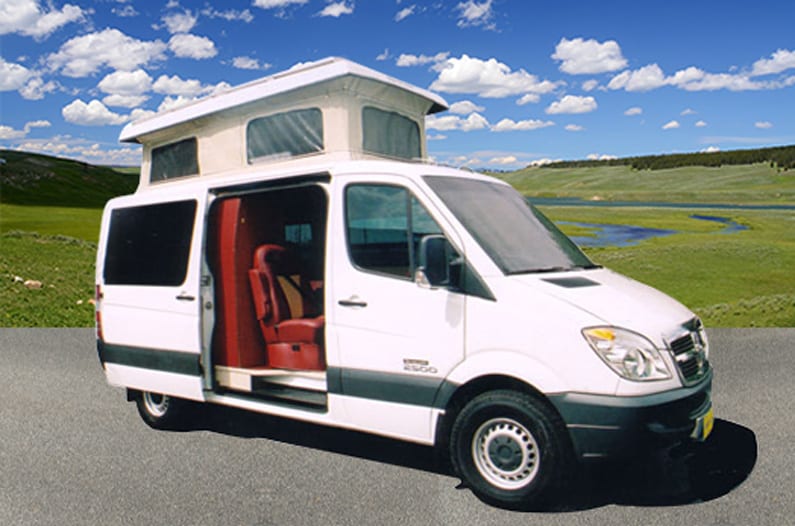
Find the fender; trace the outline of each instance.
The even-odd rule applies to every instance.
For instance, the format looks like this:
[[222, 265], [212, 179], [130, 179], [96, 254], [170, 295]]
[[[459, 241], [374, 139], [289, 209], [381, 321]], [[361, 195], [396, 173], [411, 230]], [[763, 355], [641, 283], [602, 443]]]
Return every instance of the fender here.
[[[447, 376], [445, 384], [458, 387], [476, 378], [491, 375], [499, 375], [511, 377], [529, 385], [544, 394], [564, 392], [568, 389], [567, 383], [546, 364], [522, 352], [504, 349], [494, 349], [492, 350], [483, 350], [467, 356], [465, 360], [457, 365]], [[433, 407], [445, 407], [454, 390], [441, 390], [438, 395]]]

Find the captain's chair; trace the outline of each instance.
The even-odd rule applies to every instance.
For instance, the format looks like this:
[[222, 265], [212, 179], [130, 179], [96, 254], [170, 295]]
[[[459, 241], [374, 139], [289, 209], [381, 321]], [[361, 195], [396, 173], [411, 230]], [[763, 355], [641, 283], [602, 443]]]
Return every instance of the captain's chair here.
[[325, 369], [323, 346], [323, 338], [324, 316], [308, 318], [291, 318], [290, 307], [278, 276], [283, 276], [292, 287], [294, 283], [290, 277], [296, 269], [291, 268], [288, 251], [282, 245], [266, 244], [257, 248], [254, 253], [253, 268], [249, 270], [249, 276], [256, 314], [267, 347], [268, 365], [275, 368], [321, 370]]

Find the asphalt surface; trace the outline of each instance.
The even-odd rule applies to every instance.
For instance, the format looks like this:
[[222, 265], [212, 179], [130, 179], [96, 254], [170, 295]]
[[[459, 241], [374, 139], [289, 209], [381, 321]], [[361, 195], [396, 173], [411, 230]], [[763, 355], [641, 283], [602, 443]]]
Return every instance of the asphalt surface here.
[[713, 398], [718, 420], [712, 438], [701, 448], [587, 470], [564, 504], [552, 511], [519, 513], [494, 508], [480, 502], [436, 461], [432, 449], [376, 437], [211, 407], [191, 430], [177, 432], [154, 431], [146, 426], [120, 390], [107, 386], [96, 358], [92, 329], [0, 329], [0, 525], [144, 524], [184, 525], [391, 524], [654, 525], [787, 525], [795, 523], [795, 457], [792, 446], [795, 417], [791, 408], [795, 395], [795, 329], [728, 329], [711, 331], [712, 362], [716, 370]]

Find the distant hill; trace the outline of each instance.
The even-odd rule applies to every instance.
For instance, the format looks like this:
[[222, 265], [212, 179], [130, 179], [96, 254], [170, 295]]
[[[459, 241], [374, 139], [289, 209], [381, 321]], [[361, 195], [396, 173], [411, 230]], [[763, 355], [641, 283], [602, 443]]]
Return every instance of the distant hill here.
[[0, 150], [0, 203], [32, 205], [95, 208], [102, 207], [109, 198], [134, 192], [138, 182], [137, 169], [122, 168], [116, 169], [109, 167], [92, 165], [83, 162], [21, 151]]
[[718, 167], [726, 165], [746, 165], [762, 163], [769, 163], [771, 167], [781, 170], [795, 169], [795, 145], [787, 146], [753, 149], [675, 154], [640, 156], [615, 159], [561, 161], [544, 165], [550, 168], [573, 168], [607, 166], [629, 166], [638, 170], [655, 170], [694, 166]]

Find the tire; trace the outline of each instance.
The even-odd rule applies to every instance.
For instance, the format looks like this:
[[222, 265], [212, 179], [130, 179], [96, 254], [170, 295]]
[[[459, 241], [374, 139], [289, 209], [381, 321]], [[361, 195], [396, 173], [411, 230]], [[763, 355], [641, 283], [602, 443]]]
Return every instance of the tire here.
[[474, 398], [462, 408], [453, 424], [450, 437], [450, 455], [454, 470], [466, 485], [483, 501], [501, 507], [512, 509], [542, 509], [550, 505], [569, 477], [574, 463], [571, 445], [563, 423], [557, 414], [536, 398], [518, 391], [500, 390], [484, 393]]
[[135, 399], [136, 404], [139, 414], [146, 424], [155, 429], [179, 429], [184, 424], [189, 407], [187, 401], [167, 395], [148, 392], [141, 392]]

